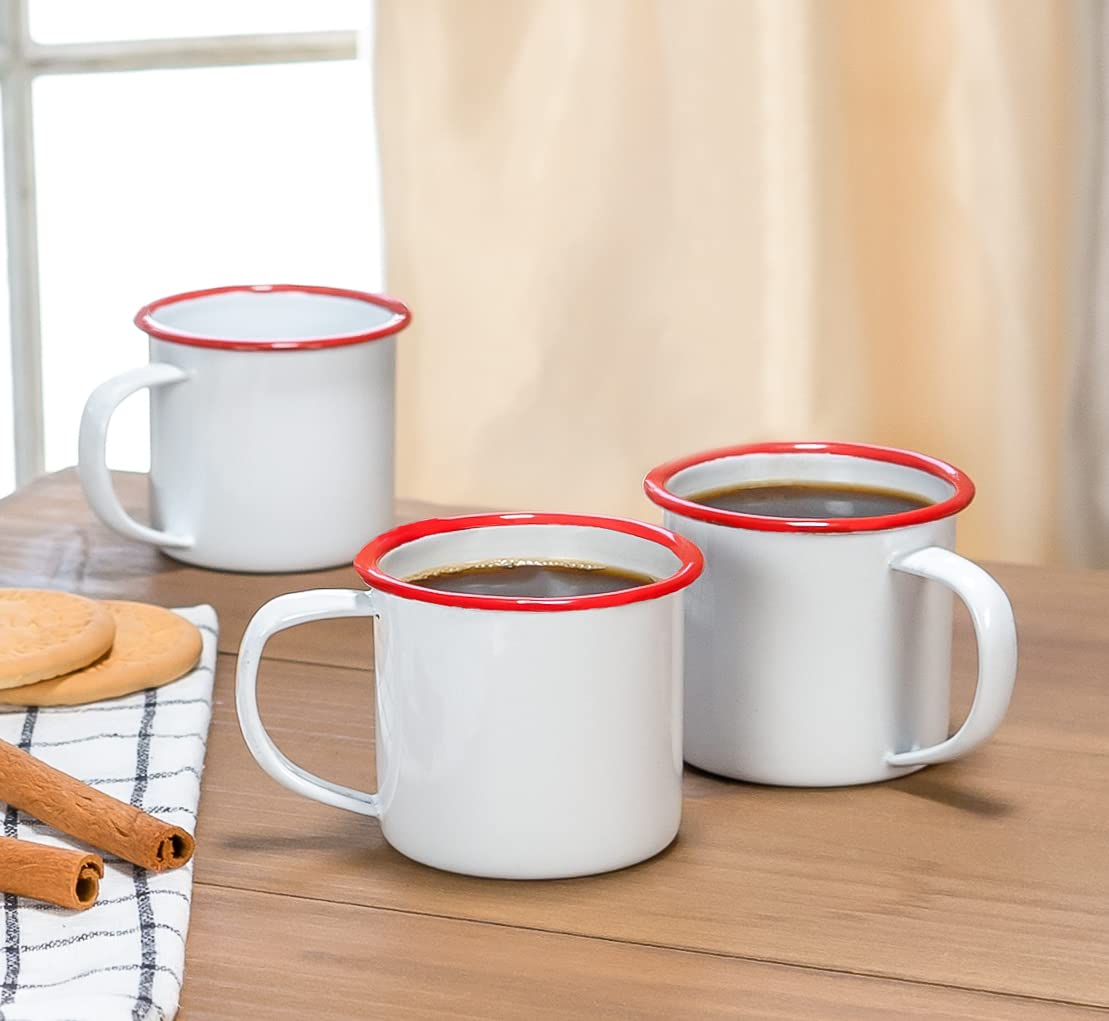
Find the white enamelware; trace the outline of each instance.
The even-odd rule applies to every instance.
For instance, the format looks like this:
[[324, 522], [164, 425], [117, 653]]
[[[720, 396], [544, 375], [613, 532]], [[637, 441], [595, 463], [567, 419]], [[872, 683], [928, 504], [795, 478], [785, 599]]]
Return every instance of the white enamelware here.
[[[736, 779], [776, 785], [835, 786], [885, 780], [964, 755], [990, 737], [1006, 713], [1015, 679], [1017, 646], [1012, 608], [1002, 589], [982, 568], [954, 553], [955, 515], [971, 501], [975, 489], [966, 474], [932, 457], [895, 449], [848, 443], [769, 443], [735, 447], [691, 456], [655, 468], [644, 481], [648, 496], [665, 509], [665, 525], [692, 540], [705, 553], [705, 572], [686, 597], [685, 710], [685, 758], [692, 765]], [[779, 481], [851, 483], [911, 493], [931, 502], [921, 509], [876, 518], [791, 519], [734, 513], [696, 503], [689, 497], [739, 483]], [[952, 591], [965, 602], [976, 630], [979, 660], [977, 690], [967, 719], [948, 737]]]
[[[649, 858], [671, 843], [680, 827], [682, 763], [682, 594], [702, 569], [701, 554], [691, 543], [657, 526], [611, 518], [549, 514], [491, 514], [423, 521], [399, 527], [368, 544], [354, 562], [370, 591], [320, 590], [281, 595], [258, 610], [244, 634], [238, 659], [237, 708], [246, 743], [262, 768], [289, 789], [331, 805], [378, 818], [386, 841], [408, 857], [437, 868], [478, 876], [521, 879], [568, 877], [614, 870]], [[288, 760], [270, 739], [260, 719], [256, 699], [257, 672], [266, 641], [277, 632], [299, 623], [342, 616], [374, 617], [377, 791], [370, 795], [320, 779]], [[591, 562], [649, 575], [653, 583], [609, 593], [561, 598], [521, 598], [454, 593], [421, 587], [403, 579], [437, 568], [504, 559]], [[326, 690], [308, 684], [304, 698], [327, 698]]]
[[[123, 536], [154, 545], [173, 558], [210, 568], [248, 572], [301, 571], [342, 564], [366, 536], [391, 526], [394, 494], [394, 387], [395, 335], [407, 325], [410, 313], [402, 303], [387, 297], [334, 288], [286, 285], [218, 287], [164, 298], [141, 308], [134, 322], [149, 335], [149, 362], [97, 386], [86, 404], [79, 432], [79, 475], [89, 503], [100, 519]], [[143, 388], [150, 389], [150, 526], [136, 521], [120, 505], [104, 458], [110, 417], [123, 399]]]

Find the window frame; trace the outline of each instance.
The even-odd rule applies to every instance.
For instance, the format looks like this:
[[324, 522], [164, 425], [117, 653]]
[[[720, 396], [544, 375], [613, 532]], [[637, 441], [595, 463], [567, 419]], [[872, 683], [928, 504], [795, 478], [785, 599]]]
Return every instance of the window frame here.
[[38, 43], [29, 36], [29, 0], [0, 0], [0, 106], [2, 110], [2, 139], [11, 358], [11, 379], [16, 487], [23, 485], [45, 472], [45, 445], [34, 136], [33, 82], [42, 75], [259, 65], [356, 59], [363, 44], [363, 34], [356, 30], [339, 30], [55, 44]]

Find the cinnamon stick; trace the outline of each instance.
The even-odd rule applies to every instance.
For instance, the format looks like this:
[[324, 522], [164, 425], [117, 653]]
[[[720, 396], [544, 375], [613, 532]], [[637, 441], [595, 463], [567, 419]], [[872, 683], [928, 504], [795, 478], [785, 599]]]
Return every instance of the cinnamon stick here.
[[88, 909], [96, 900], [99, 893], [99, 882], [104, 872], [103, 860], [97, 855], [53, 847], [33, 842], [0, 837], [0, 892], [10, 893], [76, 910]]
[[25, 751], [0, 740], [0, 800], [81, 841], [147, 869], [159, 872], [184, 865], [192, 856], [195, 845], [193, 837], [184, 830], [156, 818], [114, 798], [36, 759]]

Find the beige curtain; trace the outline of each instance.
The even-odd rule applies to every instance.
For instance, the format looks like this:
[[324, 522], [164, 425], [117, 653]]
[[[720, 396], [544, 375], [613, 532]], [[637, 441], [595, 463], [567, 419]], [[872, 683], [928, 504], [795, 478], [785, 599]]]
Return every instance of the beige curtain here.
[[399, 487], [402, 495], [493, 507], [594, 510], [657, 518], [641, 494], [640, 478], [651, 465], [685, 451], [760, 438], [860, 439], [915, 448], [949, 459], [973, 475], [980, 494], [961, 525], [961, 548], [976, 556], [1034, 561], [1059, 559], [1064, 553], [1064, 444], [1075, 332], [1083, 299], [1083, 165], [1093, 52], [1089, 4], [1037, 0], [379, 0], [376, 63], [389, 288], [412, 304], [415, 324], [400, 343]]
[[1076, 328], [1077, 343], [1064, 458], [1070, 495], [1066, 525], [1069, 552], [1077, 562], [1102, 568], [1109, 567], [1109, 130], [1106, 125], [1109, 104], [1109, 1], [1099, 0], [1097, 33], [1091, 33], [1098, 51], [1097, 78], [1091, 93], [1095, 98], [1092, 120], [1101, 130], [1084, 134], [1089, 143], [1083, 164], [1088, 170], [1085, 193], [1089, 195], [1087, 229], [1090, 270], [1085, 282], [1089, 285], [1084, 301], [1077, 302], [1077, 308], [1089, 311]]

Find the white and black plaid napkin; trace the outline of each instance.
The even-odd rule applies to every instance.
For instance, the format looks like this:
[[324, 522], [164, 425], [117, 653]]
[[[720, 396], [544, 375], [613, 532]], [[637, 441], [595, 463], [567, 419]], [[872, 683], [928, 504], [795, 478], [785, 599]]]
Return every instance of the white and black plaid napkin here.
[[[192, 864], [158, 875], [105, 854], [105, 874], [97, 903], [85, 912], [73, 912], [10, 895], [3, 895], [4, 950], [0, 958], [0, 1021], [170, 1021], [176, 1013], [180, 996], [192, 885]], [[218, 632], [217, 613], [208, 605], [175, 610], [203, 631], [201, 664], [184, 678], [163, 687], [84, 707], [0, 710], [0, 737], [54, 766], [110, 794], [193, 832], [195, 824], [210, 717]], [[0, 802], [0, 834], [65, 847], [82, 846]]]

